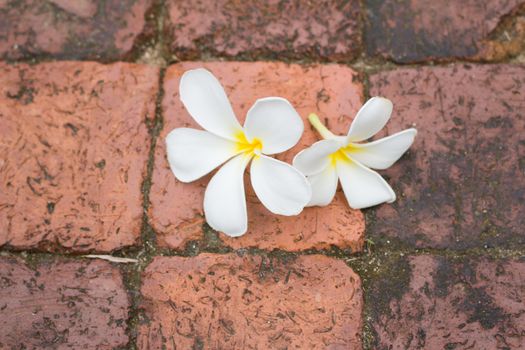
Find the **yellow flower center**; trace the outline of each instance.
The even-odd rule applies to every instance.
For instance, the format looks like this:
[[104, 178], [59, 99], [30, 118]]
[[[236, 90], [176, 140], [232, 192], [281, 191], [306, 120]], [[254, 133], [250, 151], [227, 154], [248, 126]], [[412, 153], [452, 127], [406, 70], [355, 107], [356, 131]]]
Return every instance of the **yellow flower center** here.
[[361, 151], [361, 148], [357, 147], [350, 143], [346, 146], [339, 149], [335, 152], [330, 155], [331, 163], [331, 165], [335, 167], [337, 162], [339, 161], [344, 162], [352, 162], [352, 159], [346, 154], [349, 153], [356, 153]]
[[337, 151], [333, 153], [330, 155], [331, 163], [332, 166], [335, 167], [337, 162], [343, 162], [350, 161], [350, 159], [344, 152], [342, 148]]
[[236, 151], [239, 152], [245, 153], [248, 155], [254, 155], [256, 150], [261, 151], [262, 149], [262, 143], [260, 139], [254, 138], [252, 142], [249, 142], [246, 137], [243, 131], [239, 131], [235, 136], [237, 140], [236, 145]]

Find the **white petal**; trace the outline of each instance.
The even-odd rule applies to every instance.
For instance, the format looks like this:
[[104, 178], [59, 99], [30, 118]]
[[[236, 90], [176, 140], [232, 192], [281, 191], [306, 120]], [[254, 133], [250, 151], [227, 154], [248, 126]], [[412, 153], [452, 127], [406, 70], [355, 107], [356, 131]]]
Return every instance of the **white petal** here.
[[350, 152], [347, 152], [352, 158], [358, 161], [365, 166], [376, 169], [386, 169], [396, 162], [408, 149], [412, 144], [417, 133], [416, 129], [412, 128], [372, 142], [364, 144], [354, 144], [351, 146], [355, 149]]
[[365, 140], [373, 136], [385, 126], [391, 115], [393, 107], [392, 102], [386, 98], [378, 97], [373, 97], [364, 104], [357, 114], [351, 125], [347, 138], [349, 142], [355, 142]]
[[385, 202], [392, 203], [396, 198], [395, 193], [382, 177], [377, 173], [363, 166], [356, 161], [349, 160], [347, 161], [338, 161], [336, 165], [338, 176], [341, 182], [344, 193], [350, 206], [355, 209], [367, 208]]
[[338, 181], [338, 176], [335, 167], [328, 165], [323, 171], [315, 175], [307, 177], [310, 183], [312, 188], [312, 197], [310, 201], [307, 206], [325, 206], [329, 204], [333, 199], [336, 192]]
[[331, 160], [329, 156], [336, 151], [342, 146], [340, 142], [333, 140], [322, 140], [315, 143], [311, 146], [299, 152], [294, 158], [293, 165], [304, 174], [308, 176], [316, 174], [320, 172], [328, 166]]
[[204, 211], [207, 223], [215, 230], [222, 232], [230, 236], [235, 237], [243, 235], [247, 230], [247, 213], [244, 186], [244, 171], [250, 159], [247, 155], [241, 154], [227, 162], [211, 179], [206, 189], [204, 199]]
[[311, 198], [311, 188], [306, 178], [299, 171], [288, 164], [278, 160], [262, 155], [254, 158], [251, 165], [251, 182], [257, 196], [265, 207], [273, 213], [288, 216], [299, 214], [307, 204]]
[[198, 124], [206, 130], [212, 133], [236, 141], [235, 137], [242, 129], [234, 113], [230, 103], [224, 90], [220, 83], [213, 74], [202, 68], [186, 71], [181, 78], [180, 83], [180, 98], [189, 113]]
[[302, 135], [304, 128], [304, 124], [298, 113], [286, 99], [277, 97], [267, 97], [269, 98], [258, 99], [248, 112], [244, 126], [246, 137], [251, 142], [256, 138], [262, 142], [262, 153], [267, 154], [274, 154], [286, 151], [295, 145]]
[[179, 128], [171, 131], [166, 138], [167, 156], [170, 167], [176, 178], [182, 182], [191, 182], [207, 174], [221, 164], [236, 154], [236, 145], [234, 142], [215, 135], [206, 131], [187, 128]]

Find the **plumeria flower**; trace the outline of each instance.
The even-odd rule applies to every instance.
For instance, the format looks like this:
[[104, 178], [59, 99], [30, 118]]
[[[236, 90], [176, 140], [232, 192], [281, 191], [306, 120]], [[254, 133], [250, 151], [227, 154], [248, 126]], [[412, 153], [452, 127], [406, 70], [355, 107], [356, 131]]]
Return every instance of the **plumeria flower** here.
[[217, 167], [226, 162], [211, 179], [206, 189], [204, 197], [204, 211], [207, 223], [214, 229], [225, 233], [230, 236], [241, 236], [247, 231], [247, 212], [244, 185], [244, 171], [251, 160], [250, 172], [251, 182], [257, 196], [265, 207], [272, 213], [289, 216], [299, 214], [311, 198], [311, 188], [305, 176], [290, 165], [268, 156], [286, 151], [295, 145], [301, 137], [304, 127], [302, 120], [290, 103], [285, 99], [277, 97], [260, 98], [249, 110], [243, 127], [239, 124], [224, 90], [218, 80], [208, 71], [202, 68], [185, 72], [180, 81], [180, 99], [193, 119], [205, 130], [199, 130], [188, 128], [178, 128], [171, 131], [166, 138], [168, 160], [170, 167], [177, 179], [183, 182], [189, 182], [199, 179]]
[[386, 169], [398, 160], [412, 144], [417, 132], [413, 127], [387, 137], [368, 143], [361, 143], [374, 135], [382, 129], [388, 121], [391, 115], [393, 107], [391, 100], [379, 97], [373, 97], [359, 110], [346, 136], [336, 136], [323, 125], [315, 114], [310, 114], [309, 119], [311, 123], [324, 139], [297, 154], [293, 162], [294, 166], [306, 175], [312, 186], [312, 198], [307, 206], [326, 206], [331, 202], [335, 194], [339, 178], [343, 191], [351, 208], [358, 209], [369, 207], [386, 202], [390, 203], [396, 200], [395, 193], [385, 180], [377, 173], [371, 169]]

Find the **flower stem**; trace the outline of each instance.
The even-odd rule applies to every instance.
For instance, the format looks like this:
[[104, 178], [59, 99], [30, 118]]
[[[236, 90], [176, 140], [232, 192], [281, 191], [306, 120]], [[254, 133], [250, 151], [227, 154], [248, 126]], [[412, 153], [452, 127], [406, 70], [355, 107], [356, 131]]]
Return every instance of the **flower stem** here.
[[332, 139], [336, 138], [336, 136], [326, 128], [326, 126], [321, 122], [319, 118], [315, 113], [311, 113], [308, 117], [308, 119], [313, 127], [314, 127], [323, 138], [324, 139]]

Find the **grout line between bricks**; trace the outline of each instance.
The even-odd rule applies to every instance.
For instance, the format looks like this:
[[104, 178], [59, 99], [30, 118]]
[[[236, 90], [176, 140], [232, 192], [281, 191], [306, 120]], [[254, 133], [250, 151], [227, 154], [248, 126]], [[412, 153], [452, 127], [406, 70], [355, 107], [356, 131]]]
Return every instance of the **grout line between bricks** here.
[[155, 116], [152, 121], [147, 122], [150, 136], [150, 147], [146, 175], [142, 185], [143, 203], [143, 218], [141, 232], [142, 247], [134, 256], [138, 260], [138, 264], [121, 265], [121, 269], [124, 281], [131, 303], [129, 315], [127, 322], [128, 327], [129, 342], [126, 347], [128, 349], [137, 349], [137, 328], [142, 318], [140, 307], [141, 299], [140, 289], [141, 285], [141, 274], [157, 253], [157, 249], [155, 233], [149, 222], [148, 215], [148, 211], [150, 204], [150, 200], [149, 196], [152, 182], [155, 158], [155, 150], [159, 135], [163, 126], [162, 105], [162, 101], [164, 94], [163, 85], [165, 72], [165, 68], [161, 68], [159, 74], [158, 87], [158, 91], [156, 99]]
[[[275, 58], [261, 55], [256, 58], [247, 58], [240, 56], [229, 56], [204, 54], [194, 59], [180, 59], [169, 52], [164, 41], [151, 43], [151, 46], [142, 48], [140, 57], [132, 59], [104, 60], [73, 60], [73, 61], [86, 62], [93, 61], [105, 64], [110, 64], [120, 62], [147, 64], [159, 66], [166, 66], [182, 62], [192, 62], [196, 61], [209, 62], [277, 62], [289, 64], [308, 65], [338, 64], [345, 65], [356, 70], [375, 72], [380, 72], [406, 68], [439, 67], [449, 67], [459, 65], [498, 65], [502, 64], [515, 65], [521, 65], [525, 64], [525, 50], [513, 57], [499, 60], [483, 60], [459, 58], [453, 58], [446, 60], [433, 60], [431, 59], [419, 62], [403, 63], [389, 59], [367, 55], [363, 51], [362, 55], [353, 59], [343, 60], [330, 60], [319, 58], [309, 58], [295, 59], [284, 57]], [[36, 64], [49, 62], [72, 61], [71, 59], [63, 59], [55, 57], [38, 58], [14, 60], [6, 60], [5, 63], [14, 65], [19, 64]], [[136, 53], [131, 56], [137, 56], [140, 54]]]
[[[372, 345], [375, 338], [374, 329], [372, 323], [373, 319], [369, 309], [370, 301], [369, 303], [368, 285], [369, 281], [367, 277], [369, 276], [366, 269], [366, 262], [369, 266], [373, 261], [369, 256], [359, 261], [346, 259], [345, 261], [359, 276], [361, 280], [362, 290], [363, 306], [361, 310], [362, 323], [361, 333], [362, 349], [367, 350], [372, 349]], [[361, 70], [355, 69], [363, 74], [363, 90], [364, 100], [367, 101], [370, 97], [370, 77], [371, 71], [366, 69]], [[370, 247], [369, 240], [367, 237], [372, 211], [364, 211], [365, 227], [364, 235], [365, 243], [365, 250], [369, 251]], [[364, 42], [366, 39], [366, 33], [364, 30], [362, 36]], [[360, 0], [363, 7], [364, 7], [364, 0]]]
[[134, 256], [138, 260], [138, 264], [120, 265], [123, 279], [130, 302], [130, 307], [127, 322], [127, 332], [129, 339], [126, 349], [137, 349], [138, 326], [143, 319], [143, 315], [140, 306], [142, 299], [140, 290], [142, 281], [142, 273], [157, 253], [156, 237], [154, 231], [149, 222], [148, 213], [150, 205], [150, 193], [155, 161], [155, 151], [159, 135], [163, 125], [162, 102], [164, 95], [164, 79], [166, 67], [164, 44], [164, 20], [166, 15], [165, 0], [158, 0], [153, 6], [155, 29], [154, 38], [150, 52], [144, 49], [142, 56], [136, 59], [136, 63], [144, 63], [159, 66], [158, 88], [155, 103], [155, 114], [153, 120], [146, 119], [146, 123], [150, 137], [150, 146], [145, 177], [143, 181], [141, 190], [143, 197], [143, 217], [141, 231], [141, 237], [142, 245], [140, 249]]
[[[512, 249], [496, 247], [485, 248], [481, 247], [458, 250], [443, 248], [418, 248], [414, 247], [402, 248], [370, 248], [374, 246], [369, 244], [363, 251], [355, 253], [341, 250], [335, 246], [331, 249], [311, 249], [299, 251], [290, 251], [279, 249], [268, 250], [255, 248], [244, 248], [234, 249], [224, 246], [217, 248], [198, 247], [194, 249], [194, 244], [198, 246], [199, 242], [189, 243], [186, 250], [159, 248], [146, 254], [144, 249], [125, 255], [107, 255], [111, 257], [125, 257], [138, 260], [138, 265], [146, 266], [155, 256], [163, 256], [194, 257], [202, 253], [224, 255], [229, 254], [246, 255], [262, 255], [272, 257], [288, 257], [306, 255], [324, 255], [329, 257], [351, 261], [364, 261], [373, 257], [390, 255], [409, 256], [429, 255], [455, 259], [460, 258], [476, 258], [485, 257], [493, 259], [508, 259], [525, 257], [525, 245], [520, 245]], [[69, 254], [34, 251], [5, 251], [0, 251], [0, 256], [9, 256], [20, 257], [29, 262], [38, 260], [43, 261], [55, 258], [70, 260], [92, 259], [86, 254]], [[130, 265], [137, 265], [137, 263], [126, 263]], [[155, 232], [151, 229], [153, 236]], [[118, 264], [124, 263], [114, 262]]]

